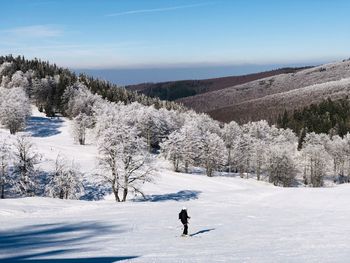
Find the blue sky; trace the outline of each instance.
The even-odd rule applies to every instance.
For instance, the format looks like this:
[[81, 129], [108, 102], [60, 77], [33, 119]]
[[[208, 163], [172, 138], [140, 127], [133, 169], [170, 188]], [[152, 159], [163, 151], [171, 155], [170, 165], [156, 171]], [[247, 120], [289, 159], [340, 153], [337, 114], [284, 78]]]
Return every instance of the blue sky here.
[[13, 0], [1, 2], [2, 15], [0, 17], [0, 54], [20, 54], [30, 58], [37, 57], [54, 62], [59, 65], [75, 68], [119, 68], [117, 69], [216, 66], [252, 64], [256, 65], [277, 64], [314, 63], [343, 59], [350, 56], [350, 15], [350, 1], [341, 0], [195, 0], [73, 0]]

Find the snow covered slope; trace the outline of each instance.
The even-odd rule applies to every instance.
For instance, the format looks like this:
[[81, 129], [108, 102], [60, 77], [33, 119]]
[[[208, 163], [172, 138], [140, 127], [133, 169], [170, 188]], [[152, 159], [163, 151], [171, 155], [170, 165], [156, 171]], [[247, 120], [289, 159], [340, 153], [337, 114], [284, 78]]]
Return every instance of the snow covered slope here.
[[[169, 163], [159, 160], [155, 174], [156, 178], [155, 184], [148, 183], [144, 187], [145, 192], [149, 197], [149, 201], [129, 201], [125, 203], [116, 203], [110, 198], [99, 201], [78, 201], [44, 198], [0, 199], [0, 262], [113, 262], [122, 260], [133, 262], [348, 262], [350, 238], [350, 208], [347, 203], [350, 198], [350, 185], [344, 185], [333, 188], [278, 188], [263, 182], [231, 177], [216, 177], [210, 178], [200, 174], [184, 174], [171, 172]], [[50, 164], [59, 152], [74, 158], [88, 174], [94, 170], [96, 149], [93, 145], [83, 146], [75, 145], [69, 135], [69, 122], [64, 120], [49, 132], [43, 131], [32, 138], [39, 151], [45, 155], [42, 167], [49, 169]], [[189, 226], [191, 237], [185, 238], [180, 237], [181, 231], [178, 214], [182, 206], [186, 206], [191, 217]], [[35, 125], [39, 126], [32, 130], [39, 130], [40, 123], [49, 121], [36, 113]]]
[[279, 114], [283, 113], [286, 110], [291, 112], [295, 109], [305, 107], [305, 105], [317, 104], [328, 98], [334, 100], [343, 99], [350, 95], [350, 78], [345, 78], [343, 79], [316, 84], [297, 89], [265, 96], [261, 98], [249, 100], [235, 105], [221, 108], [211, 111], [210, 114], [214, 119], [218, 119], [221, 121], [229, 122], [233, 119], [239, 120], [244, 122], [255, 121], [268, 117], [269, 120], [276, 120]]
[[[341, 84], [343, 88], [342, 93], [334, 94], [330, 86], [333, 83], [339, 92], [339, 84], [336, 82], [350, 77], [350, 60], [345, 60], [341, 62], [331, 63], [312, 68], [299, 71], [295, 73], [283, 74], [253, 81], [243, 84], [219, 90], [198, 95], [184, 98], [178, 101], [191, 108], [200, 112], [206, 112], [211, 115], [214, 119], [227, 122], [233, 120], [244, 122], [265, 119], [273, 119], [277, 116], [271, 116], [271, 112], [277, 115], [279, 110], [285, 106], [289, 109], [294, 109], [300, 107], [301, 103], [297, 100], [289, 101], [290, 91], [303, 93], [305, 87], [309, 87], [308, 92], [312, 94], [308, 101], [304, 98], [302, 106], [307, 106], [315, 102], [314, 95], [319, 98], [320, 92], [323, 88], [323, 99], [330, 97], [336, 99], [342, 94], [344, 98], [348, 93], [348, 88]], [[279, 104], [275, 107], [274, 100], [271, 104], [271, 96], [276, 95], [280, 98], [282, 98], [289, 103]], [[309, 88], [313, 86], [318, 86], [314, 89]], [[264, 110], [267, 107], [273, 110]], [[323, 85], [316, 85], [326, 83]]]

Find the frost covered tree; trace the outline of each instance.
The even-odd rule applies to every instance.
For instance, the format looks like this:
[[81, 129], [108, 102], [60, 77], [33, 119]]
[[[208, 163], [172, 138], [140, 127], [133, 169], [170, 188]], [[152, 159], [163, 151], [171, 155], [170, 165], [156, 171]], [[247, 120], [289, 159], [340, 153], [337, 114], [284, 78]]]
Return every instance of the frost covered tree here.
[[226, 149], [227, 149], [227, 157], [228, 172], [231, 173], [231, 169], [233, 162], [233, 158], [232, 157], [233, 151], [235, 144], [242, 132], [240, 126], [235, 122], [233, 121], [229, 123], [224, 125], [222, 132], [222, 137], [224, 141]]
[[[147, 150], [147, 143], [135, 126], [131, 126], [127, 124], [127, 121], [117, 108], [115, 113], [109, 116], [101, 115], [97, 118], [98, 122], [103, 122], [102, 126], [98, 123], [97, 128], [99, 129], [98, 136], [99, 166], [105, 171], [101, 175], [110, 184], [116, 200], [118, 202], [122, 202], [126, 201], [127, 196], [130, 191], [135, 193], [143, 195], [141, 188], [142, 184], [152, 179], [151, 174], [151, 160]], [[115, 118], [116, 122], [105, 122], [112, 117]], [[109, 107], [113, 108], [113, 104]]]
[[251, 153], [251, 166], [253, 170], [254, 170], [256, 174], [257, 180], [261, 180], [261, 176], [264, 171], [266, 162], [266, 160], [268, 153], [267, 149], [268, 147], [267, 141], [266, 141], [262, 139], [255, 138], [252, 140]]
[[75, 165], [73, 161], [70, 165], [67, 160], [61, 156], [57, 156], [55, 163], [55, 167], [54, 172], [51, 179], [46, 187], [46, 193], [50, 196], [55, 198], [66, 199], [78, 199], [84, 191], [84, 188], [82, 184], [82, 174], [79, 170], [76, 164]]
[[31, 94], [35, 101], [36, 105], [41, 112], [45, 111], [46, 115], [50, 117], [54, 117], [57, 110], [59, 109], [60, 99], [58, 95], [58, 86], [60, 82], [60, 78], [58, 74], [53, 77], [47, 76], [41, 79], [34, 79], [32, 82], [32, 90]]
[[162, 139], [167, 135], [167, 124], [165, 120], [153, 106], [152, 106], [145, 108], [143, 111], [144, 115], [140, 115], [138, 122], [142, 128], [140, 128], [142, 136], [145, 138], [150, 152], [152, 151], [152, 148], [157, 148]]
[[227, 158], [227, 154], [224, 142], [217, 134], [211, 133], [207, 131], [204, 135], [202, 141], [200, 159], [200, 164], [204, 166], [206, 169], [207, 176], [211, 177], [214, 174], [212, 173], [225, 165]]
[[185, 173], [189, 173], [189, 166], [191, 165], [195, 165], [199, 164], [200, 160], [201, 153], [202, 139], [202, 135], [199, 129], [198, 128], [198, 124], [194, 121], [189, 121], [180, 129], [181, 135], [184, 139], [182, 149], [182, 162], [184, 167]]
[[234, 156], [234, 161], [237, 167], [238, 172], [239, 172], [241, 177], [243, 178], [243, 176], [246, 172], [247, 177], [250, 170], [251, 165], [252, 153], [252, 139], [248, 134], [244, 133], [238, 138], [233, 150]]
[[0, 121], [2, 125], [9, 129], [11, 134], [15, 134], [17, 132], [21, 130], [25, 127], [25, 123], [30, 114], [30, 105], [29, 100], [23, 88], [14, 88], [10, 89], [0, 88]]
[[257, 176], [257, 180], [261, 180], [261, 175], [264, 171], [266, 165], [267, 151], [268, 147], [271, 143], [271, 135], [274, 131], [275, 127], [270, 127], [266, 120], [261, 121], [248, 123], [242, 127], [244, 133], [250, 137], [250, 145], [251, 143], [250, 149], [251, 157], [250, 166]]
[[220, 129], [216, 122], [210, 121], [207, 116], [203, 114], [199, 115], [190, 112], [187, 114], [185, 122], [181, 129], [173, 132], [168, 137], [161, 145], [161, 152], [164, 157], [172, 161], [175, 171], [179, 171], [182, 167], [187, 174], [190, 165], [197, 165], [205, 167], [208, 176], [212, 176], [213, 172], [227, 163], [227, 154], [223, 139], [218, 134], [220, 133]]
[[162, 138], [159, 139], [163, 140], [168, 135], [174, 131], [179, 130], [184, 124], [185, 119], [184, 118], [183, 113], [173, 110], [168, 110], [164, 108], [161, 108], [158, 110], [160, 118], [162, 118], [164, 121], [164, 128], [165, 133]]
[[180, 166], [183, 161], [184, 157], [184, 153], [183, 149], [185, 141], [185, 139], [179, 131], [175, 131], [169, 135], [167, 139], [160, 144], [161, 151], [161, 155], [166, 159], [170, 160], [172, 162], [174, 169], [175, 173], [180, 171]]
[[3, 75], [1, 80], [0, 87], [4, 87], [4, 88], [8, 87], [8, 83], [9, 84], [11, 80], [9, 76], [5, 75]]
[[78, 82], [73, 85], [67, 88], [63, 96], [63, 101], [65, 101], [66, 106], [66, 113], [69, 117], [73, 119], [72, 126], [72, 133], [74, 138], [79, 144], [83, 145], [85, 144], [86, 134], [88, 129], [92, 129], [96, 121], [95, 122], [96, 111], [101, 105], [105, 103], [99, 95], [92, 94], [84, 84]]
[[90, 91], [83, 83], [78, 82], [73, 85], [68, 87], [65, 91], [63, 95], [63, 101], [66, 106], [65, 113], [68, 117], [73, 118], [77, 116], [82, 113], [88, 116], [93, 116], [94, 110], [94, 106], [99, 103], [103, 101], [101, 96], [93, 94]]
[[35, 180], [36, 171], [34, 166], [38, 163], [40, 159], [40, 155], [35, 151], [34, 146], [27, 135], [18, 135], [15, 142], [14, 147], [14, 151], [13, 155], [14, 161], [13, 167], [14, 169], [14, 173], [18, 178], [18, 189], [22, 196], [30, 196], [34, 195], [35, 191]]
[[6, 87], [8, 88], [21, 87], [26, 91], [28, 92], [29, 90], [30, 84], [26, 75], [21, 71], [17, 71], [12, 75], [11, 80], [7, 85]]
[[340, 183], [345, 182], [350, 182], [350, 133], [348, 133], [344, 136], [343, 141], [343, 154], [344, 154], [343, 158], [345, 159], [344, 166], [344, 176], [343, 181], [339, 179]]
[[138, 103], [134, 103], [130, 106], [136, 105], [138, 108], [136, 114], [136, 125], [138, 129], [141, 133], [141, 136], [145, 138], [150, 152], [154, 149], [158, 148], [160, 143], [171, 131], [171, 129], [163, 111], [156, 110], [153, 105], [148, 107], [143, 106]]
[[290, 187], [292, 186], [295, 179], [297, 173], [296, 166], [293, 156], [290, 151], [284, 149], [279, 146], [272, 146], [269, 152], [267, 169], [269, 178], [269, 182], [277, 186]]
[[72, 127], [73, 136], [75, 140], [76, 141], [81, 145], [85, 145], [86, 135], [88, 129], [93, 127], [93, 117], [89, 116], [84, 113], [80, 113], [75, 117], [73, 118]]
[[344, 182], [345, 178], [345, 174], [346, 152], [346, 136], [344, 139], [337, 135], [335, 135], [330, 139], [326, 141], [325, 147], [328, 153], [331, 157], [333, 161], [333, 170], [334, 182], [339, 181], [340, 183]]
[[[1, 64], [0, 62], [0, 79], [4, 77], [8, 77], [8, 72], [11, 68], [13, 64], [10, 62], [4, 62]], [[4, 85], [1, 86], [5, 87]]]
[[324, 178], [327, 173], [328, 169], [328, 165], [330, 161], [330, 157], [326, 150], [325, 145], [327, 139], [327, 135], [323, 134], [320, 135], [313, 132], [306, 135], [301, 152], [303, 157], [304, 183], [313, 187], [322, 187], [324, 183]]
[[49, 84], [46, 79], [34, 79], [32, 85], [32, 93], [35, 100], [36, 105], [38, 108], [41, 113], [44, 109], [46, 102], [47, 98], [49, 95]]
[[184, 126], [178, 131], [174, 131], [173, 133], [169, 135], [168, 139], [164, 141], [161, 145], [161, 152], [165, 158], [170, 160], [173, 162], [175, 171], [180, 171], [182, 168], [187, 174], [189, 171], [189, 166], [192, 165], [199, 164], [200, 160], [202, 142], [202, 138], [200, 130], [198, 128], [197, 123], [193, 120], [188, 120]]
[[9, 172], [9, 168], [11, 157], [12, 148], [8, 142], [8, 138], [2, 138], [0, 141], [0, 198], [3, 199], [5, 198], [5, 188], [7, 184], [11, 183], [11, 180]]

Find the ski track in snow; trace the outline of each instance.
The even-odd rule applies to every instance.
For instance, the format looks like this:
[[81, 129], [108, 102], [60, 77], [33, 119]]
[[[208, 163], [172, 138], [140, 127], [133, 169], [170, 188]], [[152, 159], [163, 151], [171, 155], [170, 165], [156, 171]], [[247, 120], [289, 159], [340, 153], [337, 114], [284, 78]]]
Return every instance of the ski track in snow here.
[[[278, 188], [266, 183], [249, 179], [222, 177], [209, 178], [203, 175], [174, 173], [167, 162], [158, 160], [155, 184], [146, 184], [144, 190], [151, 200], [122, 203], [115, 203], [112, 196], [107, 196], [106, 200], [96, 201], [61, 200], [41, 197], [0, 200], [0, 262], [113, 262], [117, 261], [130, 262], [349, 262], [350, 226], [350, 208], [348, 204], [350, 197], [350, 185], [343, 185], [332, 188]], [[51, 135], [33, 137], [33, 141], [44, 157], [40, 167], [49, 170], [58, 152], [76, 161], [89, 178], [93, 172], [96, 164], [95, 158], [96, 149], [93, 145], [81, 146], [74, 144], [69, 134], [69, 121], [65, 120]], [[189, 232], [194, 236], [186, 238], [180, 237], [182, 228], [177, 215], [184, 204], [188, 209], [190, 218]], [[39, 113], [35, 112], [34, 116], [43, 117]]]

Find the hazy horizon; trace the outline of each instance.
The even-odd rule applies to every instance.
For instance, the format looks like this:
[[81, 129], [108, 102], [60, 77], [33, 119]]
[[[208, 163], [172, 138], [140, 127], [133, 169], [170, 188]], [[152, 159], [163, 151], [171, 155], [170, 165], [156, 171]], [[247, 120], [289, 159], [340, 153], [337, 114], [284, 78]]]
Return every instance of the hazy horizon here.
[[124, 68], [100, 69], [71, 69], [77, 73], [85, 73], [94, 77], [106, 80], [119, 85], [131, 85], [145, 83], [151, 83], [182, 80], [194, 80], [215, 78], [242, 75], [255, 73], [277, 69], [285, 67], [293, 67], [314, 66], [325, 63], [330, 61], [324, 61], [322, 62], [299, 63], [289, 64], [279, 64], [257, 65], [232, 65], [216, 66], [218, 65], [208, 66], [174, 67], [152, 68]]

